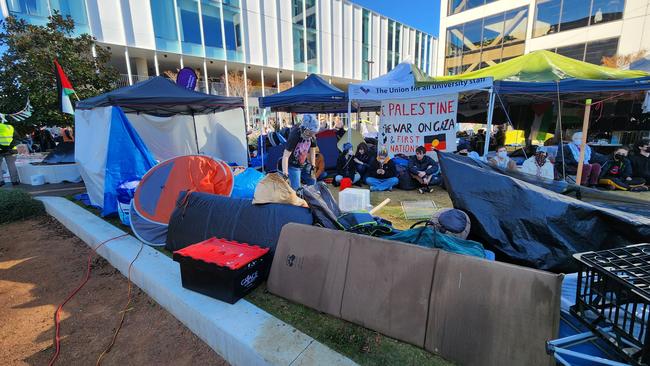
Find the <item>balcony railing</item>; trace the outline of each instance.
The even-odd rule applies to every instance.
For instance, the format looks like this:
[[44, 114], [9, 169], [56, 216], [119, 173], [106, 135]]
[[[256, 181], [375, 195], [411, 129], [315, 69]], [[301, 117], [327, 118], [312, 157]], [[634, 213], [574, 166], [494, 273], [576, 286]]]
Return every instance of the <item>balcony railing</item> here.
[[[217, 82], [209, 81], [209, 93], [214, 95], [227, 96], [225, 82]], [[118, 79], [117, 83], [117, 87], [124, 87], [130, 85], [128, 75], [124, 74], [121, 74]], [[258, 97], [262, 96], [262, 87], [258, 86], [249, 87], [249, 97]], [[154, 76], [132, 75], [132, 81], [135, 83], [147, 80]], [[264, 90], [265, 97], [277, 93], [277, 88], [267, 87]], [[205, 81], [198, 81], [195, 90], [201, 92], [205, 92]]]

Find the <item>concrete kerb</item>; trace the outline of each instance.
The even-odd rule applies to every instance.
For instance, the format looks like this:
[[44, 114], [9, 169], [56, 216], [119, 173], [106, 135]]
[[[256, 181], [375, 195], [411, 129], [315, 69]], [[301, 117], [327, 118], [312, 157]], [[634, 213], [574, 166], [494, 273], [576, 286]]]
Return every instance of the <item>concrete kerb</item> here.
[[[185, 289], [181, 285], [179, 265], [170, 258], [145, 244], [141, 253], [131, 270], [131, 278], [133, 282], [180, 321], [232, 365], [312, 365], [316, 364], [339, 365], [356, 365], [353, 361], [337, 353], [243, 299], [231, 305]], [[91, 247], [95, 248], [101, 243], [126, 233], [64, 198], [54, 197], [38, 197], [45, 205], [46, 211]], [[96, 251], [124, 275], [128, 276], [128, 267], [143, 243], [130, 235], [110, 241]]]

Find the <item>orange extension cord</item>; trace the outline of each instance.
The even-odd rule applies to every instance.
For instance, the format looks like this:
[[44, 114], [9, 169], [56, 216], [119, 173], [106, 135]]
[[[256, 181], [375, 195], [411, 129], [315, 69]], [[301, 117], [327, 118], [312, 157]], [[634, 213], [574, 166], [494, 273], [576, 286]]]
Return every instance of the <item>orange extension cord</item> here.
[[66, 303], [70, 301], [80, 290], [88, 281], [90, 276], [91, 270], [91, 263], [93, 255], [98, 249], [104, 245], [109, 242], [121, 238], [130, 234], [126, 233], [125, 234], [109, 239], [101, 243], [97, 246], [89, 253], [87, 263], [87, 268], [86, 273], [83, 280], [80, 284], [75, 290], [70, 293], [63, 303], [61, 303], [55, 312], [54, 316], [55, 328], [55, 347], [56, 351], [51, 360], [49, 361], [48, 366], [52, 366], [56, 361], [60, 353], [60, 313]]
[[102, 352], [96, 362], [96, 366], [99, 366], [103, 357], [110, 352], [115, 343], [117, 337], [121, 329], [124, 322], [125, 316], [132, 300], [132, 293], [131, 270], [133, 265], [141, 253], [145, 244], [141, 242], [141, 245], [139, 250], [134, 258], [131, 262], [128, 269], [128, 289], [127, 302], [121, 312], [121, 317], [117, 327], [115, 331], [111, 341], [107, 348]]

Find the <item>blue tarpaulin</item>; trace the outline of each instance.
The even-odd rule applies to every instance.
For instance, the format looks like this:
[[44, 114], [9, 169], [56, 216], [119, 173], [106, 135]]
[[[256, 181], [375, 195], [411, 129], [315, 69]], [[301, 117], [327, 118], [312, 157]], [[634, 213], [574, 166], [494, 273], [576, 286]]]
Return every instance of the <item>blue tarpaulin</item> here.
[[79, 101], [76, 105], [77, 109], [90, 109], [98, 107], [119, 106], [127, 113], [136, 112], [159, 116], [186, 115], [191, 115], [225, 111], [236, 108], [244, 108], [244, 103], [242, 97], [227, 97], [207, 94], [188, 90], [178, 86], [173, 82], [163, 77], [153, 77], [151, 79], [105, 93], [98, 96]]
[[345, 92], [328, 83], [316, 74], [311, 74], [303, 81], [291, 88], [282, 92], [266, 97], [259, 97], [259, 104], [260, 108], [270, 108], [274, 111], [284, 112], [307, 113], [343, 113], [348, 111], [348, 100]]
[[118, 107], [113, 107], [111, 122], [109, 129], [108, 150], [107, 148], [104, 184], [104, 197], [102, 217], [117, 212], [117, 186], [128, 180], [138, 180], [142, 178], [146, 172], [154, 166], [156, 162], [153, 156], [136, 131], [131, 125], [123, 111]]

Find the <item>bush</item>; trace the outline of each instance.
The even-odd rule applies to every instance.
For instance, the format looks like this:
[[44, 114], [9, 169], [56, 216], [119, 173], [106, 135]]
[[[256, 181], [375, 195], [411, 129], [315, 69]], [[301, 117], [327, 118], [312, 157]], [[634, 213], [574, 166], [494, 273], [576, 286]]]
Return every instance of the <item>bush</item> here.
[[2, 224], [25, 219], [37, 216], [43, 215], [45, 211], [43, 203], [34, 199], [27, 193], [21, 190], [13, 189], [0, 189], [0, 224]]

